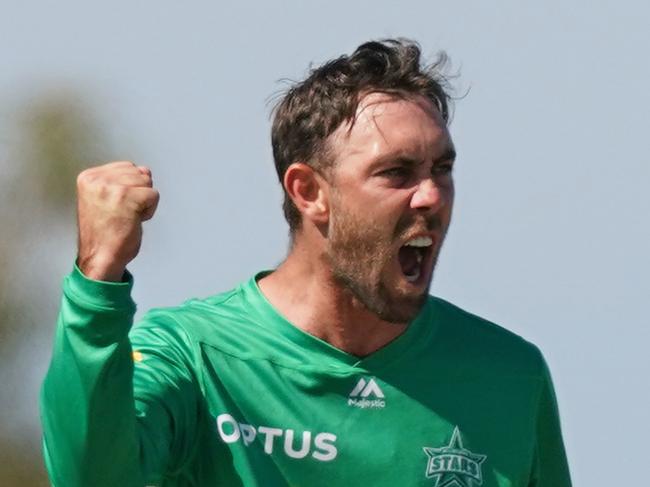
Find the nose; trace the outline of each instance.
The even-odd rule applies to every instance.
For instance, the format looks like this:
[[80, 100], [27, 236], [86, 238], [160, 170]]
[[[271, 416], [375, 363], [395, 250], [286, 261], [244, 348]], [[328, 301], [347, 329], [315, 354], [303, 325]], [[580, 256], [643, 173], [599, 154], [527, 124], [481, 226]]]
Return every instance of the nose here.
[[432, 178], [426, 178], [421, 181], [411, 198], [411, 208], [426, 211], [434, 213], [441, 209], [446, 203], [446, 199], [445, 190], [438, 185]]

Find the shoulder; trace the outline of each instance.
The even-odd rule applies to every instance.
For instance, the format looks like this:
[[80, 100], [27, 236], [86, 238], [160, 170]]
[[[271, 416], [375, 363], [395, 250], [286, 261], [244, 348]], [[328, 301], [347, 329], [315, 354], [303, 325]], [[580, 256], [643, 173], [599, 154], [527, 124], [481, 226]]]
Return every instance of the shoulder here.
[[438, 323], [438, 330], [435, 341], [449, 353], [463, 357], [470, 364], [502, 371], [515, 371], [519, 373], [530, 374], [538, 376], [544, 370], [544, 360], [542, 354], [537, 346], [504, 327], [469, 312], [443, 299], [436, 297], [430, 297], [430, 303], [434, 310], [434, 318]]
[[230, 290], [204, 298], [192, 298], [176, 306], [154, 308], [148, 311], [132, 330], [131, 336], [136, 337], [144, 334], [160, 336], [167, 341], [179, 341], [190, 342], [196, 346], [201, 343], [224, 346], [248, 341], [261, 333], [260, 323], [264, 321], [264, 308], [260, 305], [259, 298], [251, 289], [253, 280], [241, 284]]
[[223, 317], [231, 317], [241, 311], [243, 307], [240, 286], [224, 292], [204, 298], [191, 298], [178, 305], [152, 308], [134, 325], [134, 330], [156, 326], [166, 329], [182, 329], [187, 333], [194, 334], [198, 333], [204, 324], [213, 323]]

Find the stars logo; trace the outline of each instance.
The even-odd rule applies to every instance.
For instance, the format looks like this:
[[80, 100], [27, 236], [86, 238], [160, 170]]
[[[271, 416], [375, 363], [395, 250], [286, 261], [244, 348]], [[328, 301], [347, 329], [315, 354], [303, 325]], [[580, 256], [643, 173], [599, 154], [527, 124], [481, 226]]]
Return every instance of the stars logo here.
[[486, 460], [487, 456], [473, 453], [463, 447], [462, 441], [459, 429], [455, 427], [449, 445], [440, 448], [424, 447], [424, 451], [428, 457], [426, 477], [435, 479], [434, 487], [473, 487], [482, 485], [482, 479], [481, 464]]

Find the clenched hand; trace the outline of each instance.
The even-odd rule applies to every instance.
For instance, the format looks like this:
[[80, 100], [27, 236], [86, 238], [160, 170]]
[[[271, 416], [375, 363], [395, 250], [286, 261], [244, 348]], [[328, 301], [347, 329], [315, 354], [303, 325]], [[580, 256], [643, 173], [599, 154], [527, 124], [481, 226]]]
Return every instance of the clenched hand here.
[[153, 188], [151, 172], [148, 168], [125, 161], [119, 161], [87, 169], [80, 173], [77, 179], [78, 207], [78, 228], [79, 232], [77, 264], [84, 275], [91, 279], [106, 281], [121, 281], [127, 264], [136, 257], [140, 248], [142, 236], [142, 223], [153, 216], [159, 200], [159, 192]]

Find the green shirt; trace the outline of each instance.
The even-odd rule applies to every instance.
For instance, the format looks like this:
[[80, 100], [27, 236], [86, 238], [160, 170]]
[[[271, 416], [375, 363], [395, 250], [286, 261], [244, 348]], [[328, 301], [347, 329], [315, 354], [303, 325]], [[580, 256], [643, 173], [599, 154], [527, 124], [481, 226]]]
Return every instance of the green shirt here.
[[131, 298], [132, 278], [122, 284], [91, 281], [76, 268], [66, 277], [52, 361], [42, 389], [41, 402], [45, 462], [55, 487], [232, 486], [291, 487], [384, 486], [473, 487], [569, 487], [570, 482], [553, 389], [545, 361], [536, 347], [504, 329], [432, 296], [404, 334], [368, 357], [358, 358], [298, 329], [283, 318], [261, 294], [255, 277], [226, 293], [203, 299], [193, 299], [176, 308], [154, 309], [132, 328], [135, 305]]

